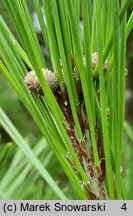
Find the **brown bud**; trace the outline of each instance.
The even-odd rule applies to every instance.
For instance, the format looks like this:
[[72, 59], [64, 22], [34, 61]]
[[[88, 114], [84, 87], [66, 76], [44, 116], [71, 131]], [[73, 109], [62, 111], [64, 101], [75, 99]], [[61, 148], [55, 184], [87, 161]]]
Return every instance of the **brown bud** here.
[[[91, 56], [92, 58], [92, 68], [95, 69], [96, 65], [97, 67], [98, 59], [98, 54], [99, 53], [95, 52], [94, 53], [93, 52]], [[107, 58], [103, 66], [103, 70], [104, 68], [106, 70], [108, 65]]]
[[[98, 63], [98, 52], [95, 52], [91, 54], [92, 64], [92, 68], [95, 69]], [[103, 69], [106, 70], [108, 65], [107, 58], [103, 66]], [[83, 56], [83, 61], [86, 66], [86, 58], [87, 57]]]
[[[42, 89], [41, 89], [39, 80], [37, 76], [36, 75], [35, 71], [32, 71], [28, 72], [24, 79], [24, 81], [26, 84], [26, 85], [30, 91], [35, 92], [38, 94], [43, 95]], [[58, 86], [58, 82], [57, 79], [56, 74], [47, 69], [44, 69], [43, 67], [42, 72], [48, 84], [52, 91], [55, 91], [56, 90]]]

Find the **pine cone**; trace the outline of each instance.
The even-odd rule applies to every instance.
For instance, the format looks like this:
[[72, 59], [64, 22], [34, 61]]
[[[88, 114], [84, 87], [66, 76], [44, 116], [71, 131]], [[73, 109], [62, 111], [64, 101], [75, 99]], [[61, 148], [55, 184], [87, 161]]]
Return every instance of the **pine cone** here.
[[[95, 52], [91, 54], [92, 62], [92, 68], [95, 69], [98, 63], [98, 52]], [[107, 69], [108, 65], [107, 58], [103, 66], [104, 71], [105, 70]], [[86, 65], [86, 57], [84, 54], [83, 59], [84, 65]]]
[[[26, 85], [31, 92], [34, 92], [38, 94], [43, 95], [43, 94], [40, 84], [39, 80], [35, 72], [36, 71], [31, 71], [29, 72], [28, 72], [24, 79], [24, 81], [26, 84]], [[56, 74], [47, 69], [44, 69], [43, 67], [42, 71], [45, 78], [49, 86], [53, 92], [57, 89], [58, 85], [58, 83], [57, 79]]]

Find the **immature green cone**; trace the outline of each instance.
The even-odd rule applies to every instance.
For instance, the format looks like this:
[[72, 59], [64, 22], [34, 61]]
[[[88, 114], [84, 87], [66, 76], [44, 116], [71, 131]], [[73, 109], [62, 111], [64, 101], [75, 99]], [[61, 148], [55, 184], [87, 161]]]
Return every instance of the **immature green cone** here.
[[[31, 71], [29, 72], [28, 72], [24, 79], [24, 81], [26, 84], [26, 85], [31, 92], [34, 92], [38, 94], [43, 95], [42, 89], [41, 89], [39, 80], [35, 72], [36, 71]], [[47, 69], [44, 69], [43, 67], [42, 71], [45, 78], [49, 86], [53, 92], [57, 89], [58, 85], [58, 83], [57, 79], [56, 74]]]

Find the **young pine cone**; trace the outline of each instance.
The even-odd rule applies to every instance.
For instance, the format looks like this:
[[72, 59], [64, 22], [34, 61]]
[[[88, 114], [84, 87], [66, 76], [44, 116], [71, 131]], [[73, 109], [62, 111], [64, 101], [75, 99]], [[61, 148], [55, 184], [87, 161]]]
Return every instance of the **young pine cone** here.
[[[98, 63], [98, 52], [95, 52], [91, 54], [92, 64], [92, 68], [95, 69]], [[103, 69], [106, 70], [108, 65], [107, 58], [103, 66]], [[87, 57], [83, 56], [83, 61], [86, 66], [86, 58]]]
[[[28, 72], [24, 79], [24, 81], [26, 85], [31, 92], [34, 92], [40, 95], [44, 95], [43, 94], [40, 84], [39, 80], [35, 72], [36, 71], [32, 71]], [[58, 85], [58, 83], [57, 79], [56, 74], [47, 69], [44, 69], [43, 67], [42, 72], [49, 86], [53, 92], [57, 89]]]

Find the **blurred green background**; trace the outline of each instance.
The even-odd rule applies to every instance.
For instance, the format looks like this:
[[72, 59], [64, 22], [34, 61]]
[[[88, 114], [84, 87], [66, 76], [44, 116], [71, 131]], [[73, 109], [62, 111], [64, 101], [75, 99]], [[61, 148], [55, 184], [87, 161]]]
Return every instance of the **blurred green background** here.
[[[122, 173], [124, 181], [125, 186], [127, 191], [128, 199], [133, 199], [133, 146], [133, 142], [131, 139], [131, 135], [133, 138], [133, 30], [128, 38], [127, 45], [127, 64], [128, 74], [126, 80], [125, 108], [125, 118], [131, 128], [130, 134], [128, 134], [128, 129], [124, 130], [123, 160], [122, 169]], [[21, 102], [15, 93], [12, 89], [10, 85], [6, 80], [4, 76], [0, 72], [0, 105], [4, 110], [13, 123], [21, 134], [29, 143], [32, 147], [41, 139], [41, 134], [36, 125], [34, 121]], [[32, 183], [27, 193], [23, 193], [24, 188], [26, 188], [31, 179], [35, 174], [35, 170], [31, 170], [27, 175], [27, 180], [23, 180], [19, 187], [19, 193], [12, 193], [11, 199], [51, 199], [52, 195], [54, 200], [57, 197], [51, 193], [53, 193], [43, 180], [38, 176], [37, 180]], [[71, 199], [76, 199], [76, 195], [73, 190], [64, 173], [62, 169], [54, 156], [52, 156], [50, 162], [47, 166], [48, 171], [50, 172], [53, 177], [68, 196]], [[10, 149], [5, 158], [0, 165], [0, 181], [1, 181], [13, 159], [18, 154], [18, 150], [16, 146], [12, 143]], [[0, 127], [0, 152], [2, 152], [4, 148], [11, 140], [7, 133]], [[2, 2], [2, 0], [0, 0], [0, 13], [10, 28], [13, 33], [15, 34], [14, 30], [10, 22], [10, 20]], [[33, 4], [33, 0], [28, 0], [29, 7], [32, 14], [34, 11]], [[43, 50], [45, 50], [42, 40], [41, 32], [38, 32], [38, 37]], [[128, 12], [128, 17], [133, 9], [133, 1], [131, 1], [130, 6]], [[24, 156], [22, 154], [21, 162], [25, 160]], [[40, 160], [43, 160], [43, 154], [40, 155]], [[47, 147], [47, 151], [50, 152], [48, 145]], [[43, 55], [47, 55], [45, 51]]]

